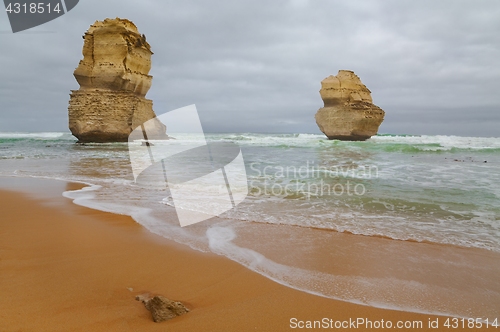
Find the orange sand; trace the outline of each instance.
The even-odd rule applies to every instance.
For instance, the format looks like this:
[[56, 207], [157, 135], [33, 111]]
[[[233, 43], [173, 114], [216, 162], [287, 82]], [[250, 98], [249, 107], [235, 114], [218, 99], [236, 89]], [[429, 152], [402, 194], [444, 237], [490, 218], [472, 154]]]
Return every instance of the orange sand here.
[[[151, 234], [128, 217], [93, 210], [77, 206], [64, 197], [42, 200], [26, 194], [0, 190], [1, 213], [0, 224], [0, 331], [290, 331], [290, 318], [301, 320], [318, 320], [329, 318], [340, 321], [359, 318], [397, 322], [402, 320], [423, 321], [423, 330], [427, 330], [428, 320], [435, 320], [434, 316], [379, 309], [323, 298], [285, 287], [255, 273], [223, 257], [198, 252]], [[156, 293], [185, 303], [192, 311], [188, 314], [163, 323], [154, 323], [149, 313], [140, 302], [134, 300], [135, 296], [147, 292]], [[441, 323], [446, 318], [439, 317]]]

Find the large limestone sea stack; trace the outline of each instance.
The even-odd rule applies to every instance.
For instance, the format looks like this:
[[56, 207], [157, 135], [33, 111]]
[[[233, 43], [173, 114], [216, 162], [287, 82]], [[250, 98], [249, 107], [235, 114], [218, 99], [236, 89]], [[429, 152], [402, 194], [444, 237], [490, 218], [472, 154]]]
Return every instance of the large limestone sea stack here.
[[[69, 127], [73, 135], [78, 138], [80, 142], [126, 142], [130, 133], [144, 122], [156, 117], [152, 107], [152, 101], [145, 98], [146, 94], [151, 86], [152, 76], [148, 75], [151, 68], [151, 59], [152, 51], [144, 36], [139, 33], [137, 27], [130, 20], [118, 18], [95, 22], [84, 35], [83, 58], [73, 73], [80, 86], [80, 90], [72, 90], [68, 108], [69, 118]], [[152, 132], [156, 133], [156, 138], [165, 136], [166, 127], [158, 121], [154, 121], [154, 128], [148, 128], [148, 133]]]
[[315, 116], [317, 124], [322, 132], [330, 139], [357, 141], [363, 141], [378, 133], [378, 129], [384, 118], [385, 112], [380, 108], [372, 103], [371, 92], [352, 71], [340, 69], [337, 76], [330, 76], [326, 78], [321, 82], [322, 86], [320, 94], [324, 102], [324, 107], [318, 110]]

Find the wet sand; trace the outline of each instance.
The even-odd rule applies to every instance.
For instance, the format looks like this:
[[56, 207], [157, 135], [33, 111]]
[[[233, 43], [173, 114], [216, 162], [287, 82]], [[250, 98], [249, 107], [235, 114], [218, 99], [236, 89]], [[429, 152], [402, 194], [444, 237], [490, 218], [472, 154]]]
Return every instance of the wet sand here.
[[[0, 178], [0, 187], [9, 189], [0, 191], [1, 212], [0, 229], [0, 331], [280, 331], [299, 330], [299, 321], [345, 321], [361, 319], [369, 320], [374, 324], [391, 321], [394, 329], [398, 321], [422, 322], [422, 327], [413, 330], [428, 330], [429, 321], [439, 320], [439, 330], [450, 330], [442, 325], [447, 317], [441, 317], [368, 307], [329, 299], [301, 292], [278, 284], [226, 258], [212, 254], [200, 253], [150, 233], [127, 216], [106, 213], [77, 206], [61, 195], [61, 185], [55, 181], [23, 180], [16, 184], [3, 185]], [[153, 323], [150, 313], [134, 297], [147, 292], [184, 302], [192, 310], [188, 314], [163, 323]], [[76, 189], [81, 185], [66, 184], [63, 190]], [[359, 330], [367, 330], [365, 325], [359, 325]]]

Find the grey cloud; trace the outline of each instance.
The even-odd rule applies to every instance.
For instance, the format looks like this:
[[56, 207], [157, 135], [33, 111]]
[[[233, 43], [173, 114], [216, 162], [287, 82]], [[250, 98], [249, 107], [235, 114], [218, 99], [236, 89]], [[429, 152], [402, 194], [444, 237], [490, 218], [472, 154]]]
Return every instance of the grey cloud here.
[[[257, 1], [117, 1], [82, 0], [72, 11], [60, 18], [24, 33], [0, 35], [2, 46], [0, 61], [3, 69], [0, 84], [0, 130], [66, 130], [68, 91], [79, 87], [71, 74], [81, 58], [82, 35], [94, 21], [116, 16], [132, 19], [153, 47], [153, 86], [148, 94], [158, 114], [196, 102], [206, 131], [277, 132], [318, 132], [313, 115], [322, 104], [318, 91], [323, 78], [342, 69], [354, 70], [371, 91], [375, 103], [387, 111], [381, 132], [499, 136], [500, 112], [500, 3], [496, 1], [353, 1], [349, 2], [325, 0]], [[19, 118], [40, 120], [24, 124]], [[54, 31], [54, 33], [30, 33], [30, 31]]]

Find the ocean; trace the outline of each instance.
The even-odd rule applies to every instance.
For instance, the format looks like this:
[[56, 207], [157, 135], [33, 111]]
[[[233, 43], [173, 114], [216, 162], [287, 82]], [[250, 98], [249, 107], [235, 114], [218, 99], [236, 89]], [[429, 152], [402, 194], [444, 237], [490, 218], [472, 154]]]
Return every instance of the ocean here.
[[[245, 164], [249, 193], [245, 200], [235, 208], [209, 220], [180, 228], [170, 191], [157, 164], [134, 182], [127, 143], [77, 144], [71, 133], [0, 133], [0, 177], [25, 177], [44, 178], [84, 183], [85, 189], [63, 193], [77, 204], [104, 211], [128, 215], [151, 232], [198, 250], [223, 255], [281, 284], [321, 296], [383, 308], [466, 317], [500, 317], [500, 287], [498, 281], [500, 249], [500, 138], [444, 136], [378, 135], [364, 142], [329, 141], [321, 134], [260, 134], [250, 133], [206, 134], [207, 140], [217, 142], [234, 142], [240, 147]], [[351, 265], [342, 258], [355, 254], [356, 264]]]

